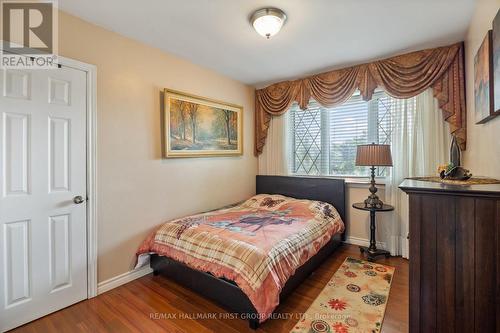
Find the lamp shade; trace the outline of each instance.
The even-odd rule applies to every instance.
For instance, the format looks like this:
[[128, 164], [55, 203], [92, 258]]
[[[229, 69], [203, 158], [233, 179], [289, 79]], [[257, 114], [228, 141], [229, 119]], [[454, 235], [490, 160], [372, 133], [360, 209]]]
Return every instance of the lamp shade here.
[[392, 158], [390, 149], [390, 145], [377, 144], [373, 144], [359, 145], [357, 147], [356, 162], [356, 166], [392, 166]]

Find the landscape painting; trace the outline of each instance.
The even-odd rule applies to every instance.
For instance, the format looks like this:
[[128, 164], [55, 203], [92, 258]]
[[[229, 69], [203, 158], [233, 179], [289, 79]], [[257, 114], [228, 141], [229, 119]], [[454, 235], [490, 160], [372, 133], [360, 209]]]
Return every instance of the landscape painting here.
[[165, 145], [164, 154], [166, 158], [177, 157], [192, 157], [242, 155], [242, 107], [205, 98], [165, 89], [164, 94]]
[[478, 50], [474, 60], [474, 87], [475, 109], [475, 121], [478, 125], [486, 122], [494, 116], [493, 102], [492, 54], [491, 45], [492, 33], [490, 29]]
[[496, 114], [500, 114], [500, 9], [495, 16], [493, 23], [492, 43], [493, 53], [493, 74], [494, 96], [494, 110]]

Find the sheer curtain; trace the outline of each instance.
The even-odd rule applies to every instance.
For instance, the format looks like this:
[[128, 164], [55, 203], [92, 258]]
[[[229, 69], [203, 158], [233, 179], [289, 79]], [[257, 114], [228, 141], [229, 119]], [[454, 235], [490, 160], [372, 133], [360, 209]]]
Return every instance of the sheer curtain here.
[[259, 175], [286, 175], [289, 173], [287, 159], [289, 152], [289, 145], [287, 144], [288, 128], [288, 121], [287, 113], [283, 115], [274, 117], [271, 118], [267, 141], [262, 153], [259, 157], [258, 166], [259, 164]]
[[393, 161], [393, 165], [386, 180], [385, 195], [385, 201], [395, 207], [391, 223], [385, 226], [389, 229], [384, 231], [385, 235], [390, 235], [389, 242], [389, 250], [394, 255], [402, 255], [405, 259], [409, 257], [408, 241], [409, 223], [408, 196], [397, 187], [406, 177], [434, 175], [439, 164], [446, 163], [449, 159], [450, 138], [448, 124], [443, 122], [442, 112], [439, 108], [436, 100], [433, 96], [432, 90], [428, 89], [414, 99], [402, 100], [393, 99], [393, 110], [392, 114], [393, 124], [391, 139], [391, 146]]

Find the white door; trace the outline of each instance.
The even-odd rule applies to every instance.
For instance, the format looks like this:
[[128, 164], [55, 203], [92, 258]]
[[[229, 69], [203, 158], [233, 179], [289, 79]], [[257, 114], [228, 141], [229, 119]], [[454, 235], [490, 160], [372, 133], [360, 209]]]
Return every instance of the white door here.
[[63, 66], [59, 69], [43, 70], [20, 70], [0, 69], [0, 277], [0, 331], [10, 329], [87, 298], [86, 200], [86, 72]]

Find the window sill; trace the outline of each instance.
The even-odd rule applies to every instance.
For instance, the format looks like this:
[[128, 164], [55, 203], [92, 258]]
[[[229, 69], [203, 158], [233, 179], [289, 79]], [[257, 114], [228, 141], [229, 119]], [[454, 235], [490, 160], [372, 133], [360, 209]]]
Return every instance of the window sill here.
[[[347, 187], [356, 188], [368, 188], [370, 184], [370, 177], [352, 177], [330, 176], [314, 176], [294, 174], [290, 174], [290, 176], [303, 177], [329, 178], [332, 179], [344, 179]], [[376, 177], [376, 186], [380, 188], [384, 188], [386, 183], [385, 177]]]
[[[345, 178], [344, 178], [346, 183], [348, 187], [360, 187], [364, 188], [369, 186], [370, 185], [370, 181], [368, 177], [353, 178], [347, 177]], [[385, 187], [386, 179], [381, 177], [376, 177], [375, 179], [377, 188], [378, 187]], [[336, 177], [339, 178], [343, 178], [341, 177]]]

